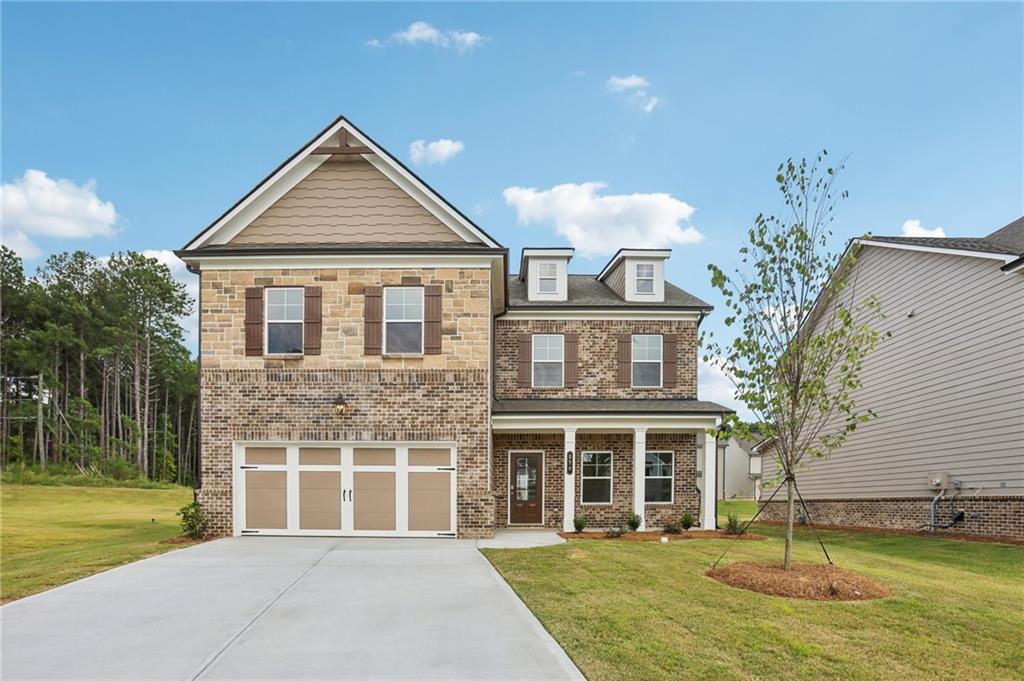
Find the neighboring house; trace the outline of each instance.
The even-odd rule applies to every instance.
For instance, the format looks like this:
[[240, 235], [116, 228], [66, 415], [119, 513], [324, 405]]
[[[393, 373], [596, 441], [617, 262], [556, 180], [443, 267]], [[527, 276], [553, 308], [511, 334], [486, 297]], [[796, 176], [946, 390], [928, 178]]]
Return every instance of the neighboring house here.
[[346, 119], [339, 117], [176, 254], [200, 275], [201, 501], [217, 533], [251, 534], [487, 537], [506, 526], [572, 529], [574, 516], [584, 515], [592, 527], [623, 525], [635, 511], [653, 528], [691, 512], [714, 527], [714, 500], [699, 507], [695, 473], [698, 457], [714, 458], [715, 442], [706, 429], [715, 427], [729, 409], [697, 398], [697, 327], [712, 307], [663, 279], [668, 250], [621, 249], [598, 275], [569, 275], [570, 248], [524, 248], [517, 274], [509, 274], [508, 251]]
[[[829, 459], [812, 462], [798, 477], [799, 487], [810, 508], [812, 522], [903, 529], [929, 528], [954, 532], [1024, 538], [1024, 222], [1022, 218], [983, 238], [934, 238], [872, 237], [851, 243], [858, 255], [850, 275], [856, 279], [841, 299], [877, 294], [886, 317], [877, 327], [891, 333], [866, 360], [862, 373], [863, 387], [855, 392], [858, 408], [874, 410], [878, 417], [859, 427]], [[780, 478], [769, 445], [764, 453], [764, 495], [770, 494]], [[781, 520], [782, 506], [773, 503], [768, 516]]]
[[[751, 443], [730, 436], [727, 442], [719, 442], [716, 475], [718, 500], [735, 499], [752, 499], [757, 498], [761, 469], [760, 455], [756, 454]], [[698, 486], [703, 494], [703, 462], [698, 460]]]

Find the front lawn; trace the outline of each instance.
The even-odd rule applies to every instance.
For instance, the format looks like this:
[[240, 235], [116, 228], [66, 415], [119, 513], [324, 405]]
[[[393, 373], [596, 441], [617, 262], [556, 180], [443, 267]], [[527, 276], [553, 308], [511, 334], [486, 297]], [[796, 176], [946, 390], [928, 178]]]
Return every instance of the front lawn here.
[[[577, 540], [558, 546], [526, 550], [484, 550], [485, 554], [590, 679], [853, 679], [1024, 678], [1024, 547], [903, 536], [830, 531], [821, 533], [836, 565], [861, 572], [891, 587], [893, 596], [885, 600], [853, 602], [809, 602], [761, 595], [728, 587], [703, 575], [731, 540], [682, 541], [670, 544]], [[775, 526], [754, 525], [752, 531], [769, 535], [769, 541], [735, 542], [725, 560], [781, 561], [783, 529]], [[798, 528], [797, 560], [823, 560], [811, 532]]]
[[0, 599], [6, 601], [19, 598], [122, 564], [179, 547], [158, 542], [180, 535], [179, 519], [174, 512], [192, 500], [192, 489], [182, 487], [164, 490], [24, 485], [3, 484], [0, 491]]

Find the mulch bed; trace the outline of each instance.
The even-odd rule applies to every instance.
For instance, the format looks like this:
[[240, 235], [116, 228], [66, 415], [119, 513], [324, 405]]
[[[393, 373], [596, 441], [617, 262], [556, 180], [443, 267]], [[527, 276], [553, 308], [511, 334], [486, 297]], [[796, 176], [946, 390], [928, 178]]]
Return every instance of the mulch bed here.
[[[997, 536], [975, 535], [942, 531], [933, 533], [926, 530], [909, 530], [846, 525], [816, 525], [812, 526], [816, 530], [853, 532], [872, 534], [910, 536], [939, 539], [952, 539], [971, 542], [1024, 545], [1024, 540], [1011, 537]], [[769, 521], [759, 520], [753, 525], [785, 526], [785, 521]], [[801, 524], [794, 527], [812, 527], [809, 525]]]
[[766, 536], [747, 533], [740, 535], [732, 535], [720, 530], [710, 531], [695, 531], [673, 534], [655, 531], [635, 532], [629, 532], [617, 537], [609, 537], [602, 531], [583, 532], [579, 533], [569, 532], [558, 532], [559, 536], [571, 540], [598, 540], [644, 542], [660, 542], [662, 537], [667, 537], [670, 542], [701, 539], [730, 539], [753, 540], [765, 540]]
[[841, 601], [866, 600], [888, 597], [891, 593], [888, 588], [862, 575], [831, 565], [795, 563], [788, 572], [783, 569], [782, 564], [738, 562], [710, 569], [706, 575], [727, 585], [764, 594], [812, 600]]
[[183, 534], [178, 536], [163, 540], [158, 543], [163, 544], [167, 544], [171, 545], [184, 544], [201, 543], [221, 538], [227, 535], [217, 535], [211, 534], [199, 539], [196, 539]]

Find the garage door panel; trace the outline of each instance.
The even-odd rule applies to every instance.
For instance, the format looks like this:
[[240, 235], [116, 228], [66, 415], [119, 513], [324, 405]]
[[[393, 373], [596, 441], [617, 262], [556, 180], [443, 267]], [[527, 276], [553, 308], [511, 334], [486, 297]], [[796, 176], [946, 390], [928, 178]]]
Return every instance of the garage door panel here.
[[355, 448], [353, 451], [353, 464], [356, 466], [394, 466], [396, 463], [396, 451], [393, 449], [371, 448]]
[[299, 523], [300, 529], [340, 530], [342, 514], [341, 476], [341, 472], [317, 472], [299, 471], [299, 506], [300, 516]]
[[447, 472], [410, 472], [408, 476], [409, 488], [408, 507], [409, 511], [408, 524], [410, 531], [451, 531], [451, 492], [452, 476]]
[[354, 530], [396, 530], [396, 474], [392, 472], [354, 472], [353, 477], [353, 512]]
[[285, 465], [287, 462], [287, 453], [285, 447], [247, 447], [245, 451], [245, 463], [248, 465]]
[[246, 512], [246, 528], [287, 529], [287, 473], [283, 471], [246, 471], [245, 480]]
[[341, 449], [339, 448], [299, 447], [299, 465], [341, 465]]
[[451, 466], [451, 453], [449, 449], [433, 448], [410, 448], [408, 454], [408, 464], [411, 466]]

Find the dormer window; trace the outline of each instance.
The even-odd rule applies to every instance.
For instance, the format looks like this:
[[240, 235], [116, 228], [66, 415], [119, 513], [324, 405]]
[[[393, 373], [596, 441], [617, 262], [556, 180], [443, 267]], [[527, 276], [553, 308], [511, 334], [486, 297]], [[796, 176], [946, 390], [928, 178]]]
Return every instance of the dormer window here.
[[636, 293], [652, 295], [655, 293], [655, 265], [652, 263], [638, 263], [636, 266]]
[[542, 262], [538, 264], [538, 292], [544, 294], [558, 294], [558, 265], [554, 262]]

